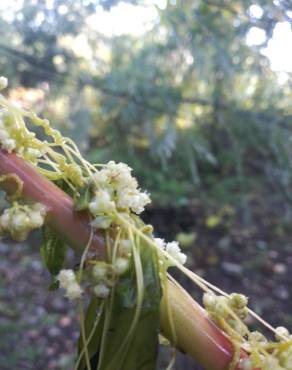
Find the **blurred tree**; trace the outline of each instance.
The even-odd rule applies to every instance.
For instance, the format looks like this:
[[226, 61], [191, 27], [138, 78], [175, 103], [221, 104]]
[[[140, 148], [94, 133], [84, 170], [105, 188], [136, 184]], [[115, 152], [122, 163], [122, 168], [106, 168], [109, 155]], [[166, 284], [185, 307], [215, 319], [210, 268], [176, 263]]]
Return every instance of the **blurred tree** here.
[[[292, 181], [290, 140], [291, 134], [291, 87], [288, 81], [280, 85], [276, 74], [270, 70], [268, 59], [260, 52], [267, 44], [277, 23], [291, 20], [291, 2], [263, 0], [254, 1], [240, 0], [231, 2], [214, 0], [202, 1], [168, 1], [164, 10], [157, 9], [159, 16], [153, 29], [138, 37], [128, 35], [108, 37], [93, 30], [86, 21], [101, 6], [108, 10], [119, 1], [56, 0], [52, 1], [35, 1], [25, 0], [11, 22], [1, 21], [0, 28], [7, 28], [10, 37], [1, 38], [0, 45], [1, 63], [5, 66], [4, 73], [13, 78], [17, 77], [24, 86], [34, 86], [43, 81], [49, 82], [55, 99], [47, 105], [44, 113], [63, 125], [90, 153], [91, 158], [99, 161], [111, 159], [126, 161], [133, 166], [144, 185], [151, 190], [158, 203], [182, 204], [199, 194], [221, 202], [244, 202], [260, 183], [282, 189], [281, 195], [290, 200], [290, 190]], [[263, 30], [262, 44], [249, 46], [245, 40], [253, 27]], [[134, 4], [143, 4], [143, 1], [127, 1]], [[87, 53], [79, 51], [85, 46]]]

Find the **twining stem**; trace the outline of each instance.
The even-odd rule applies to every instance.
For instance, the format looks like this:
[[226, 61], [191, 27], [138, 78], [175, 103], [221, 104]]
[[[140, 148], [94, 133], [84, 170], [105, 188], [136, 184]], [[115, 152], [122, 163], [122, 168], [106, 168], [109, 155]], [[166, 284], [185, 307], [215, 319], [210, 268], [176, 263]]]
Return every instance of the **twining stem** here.
[[[161, 329], [165, 336], [171, 340], [175, 331], [176, 347], [182, 351], [189, 354], [199, 361], [207, 370], [226, 370], [232, 362], [234, 355], [234, 348], [229, 338], [210, 319], [205, 310], [196, 303], [187, 292], [182, 289], [179, 284], [169, 281], [167, 288], [167, 302], [164, 294], [161, 304]], [[87, 213], [75, 211], [73, 201], [70, 197], [54, 184], [39, 174], [35, 168], [13, 153], [9, 154], [0, 149], [0, 175], [14, 174], [18, 176], [23, 183], [22, 198], [42, 203], [48, 209], [46, 221], [66, 242], [78, 252], [82, 253], [90, 237], [91, 230]], [[91, 248], [95, 249], [100, 259], [105, 259], [105, 245], [103, 236], [99, 233], [93, 233], [92, 238]], [[16, 185], [14, 180], [0, 183], [2, 188], [10, 194], [14, 192]], [[171, 323], [169, 319], [169, 310], [171, 314]], [[243, 351], [241, 357], [247, 356]]]

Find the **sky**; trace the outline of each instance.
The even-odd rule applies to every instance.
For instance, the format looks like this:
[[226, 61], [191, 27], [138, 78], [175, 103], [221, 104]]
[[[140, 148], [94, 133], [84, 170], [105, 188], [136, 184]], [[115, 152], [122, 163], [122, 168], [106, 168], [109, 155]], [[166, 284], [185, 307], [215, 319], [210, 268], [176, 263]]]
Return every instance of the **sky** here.
[[[158, 12], [156, 8], [164, 9], [166, 6], [166, 0], [146, 0], [146, 6], [134, 6], [130, 4], [120, 3], [108, 12], [103, 10], [102, 7], [98, 7], [96, 14], [92, 15], [88, 20], [89, 25], [94, 29], [108, 36], [120, 35], [124, 34], [141, 35], [149, 30], [158, 19]], [[268, 46], [260, 51], [269, 58], [272, 70], [279, 72], [292, 72], [292, 36], [291, 25], [287, 22], [282, 22], [277, 24], [274, 30], [272, 39], [268, 42]], [[0, 0], [0, 11], [2, 16], [9, 20], [13, 15], [13, 10], [17, 9], [23, 0]], [[259, 46], [265, 39], [265, 32], [261, 29], [253, 26], [248, 33], [246, 39], [247, 44], [251, 46]], [[255, 18], [260, 18], [263, 12], [261, 8], [257, 5], [251, 5], [248, 12]], [[53, 4], [53, 0], [47, 0], [47, 2]], [[61, 10], [66, 12], [66, 9]]]
[[[152, 5], [154, 4], [161, 9], [164, 9], [166, 5], [166, 0], [149, 0], [149, 6], [144, 7], [121, 3], [113, 8], [110, 12], [103, 11], [100, 6], [96, 14], [92, 16], [89, 22], [93, 28], [109, 36], [127, 34], [141, 35], [152, 27], [153, 23], [157, 20], [158, 14], [157, 9]], [[275, 72], [292, 72], [292, 34], [291, 25], [287, 22], [281, 22], [276, 25], [274, 30], [272, 39], [268, 42], [268, 46], [261, 51], [270, 59], [271, 67]], [[247, 35], [246, 41], [249, 46], [257, 46], [265, 41], [265, 32], [261, 29], [256, 27], [252, 27]], [[262, 9], [256, 5], [252, 5], [249, 9], [250, 14], [256, 18], [260, 18], [263, 13]]]

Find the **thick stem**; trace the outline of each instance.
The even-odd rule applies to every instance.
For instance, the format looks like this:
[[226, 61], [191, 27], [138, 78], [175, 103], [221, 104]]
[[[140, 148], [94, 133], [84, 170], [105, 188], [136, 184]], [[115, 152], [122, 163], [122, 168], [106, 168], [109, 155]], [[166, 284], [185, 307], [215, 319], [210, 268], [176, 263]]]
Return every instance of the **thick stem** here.
[[[208, 370], [223, 370], [228, 369], [233, 359], [234, 351], [233, 345], [228, 337], [210, 318], [207, 313], [180, 285], [169, 280], [161, 304], [161, 327], [164, 334], [178, 349], [192, 356]], [[240, 359], [247, 357], [246, 353], [241, 350]], [[240, 370], [239, 363], [234, 370]], [[171, 320], [174, 326], [172, 330]]]
[[[161, 327], [166, 336], [171, 339], [173, 335], [169, 318], [169, 311], [171, 315], [176, 339], [175, 345], [184, 352], [189, 354], [195, 358], [208, 370], [223, 370], [227, 369], [232, 360], [234, 351], [231, 341], [209, 318], [205, 310], [201, 307], [177, 284], [169, 282], [161, 304]], [[0, 175], [15, 174], [23, 181], [23, 198], [44, 204], [48, 208], [47, 223], [69, 243], [75, 250], [82, 252], [88, 242], [90, 235], [89, 219], [86, 213], [74, 211], [74, 207], [72, 199], [54, 184], [38, 173], [36, 169], [14, 154], [10, 154], [0, 149]], [[93, 239], [93, 246], [98, 251], [100, 258], [104, 259], [104, 245], [102, 236], [96, 233]], [[15, 184], [7, 182], [0, 184], [5, 190], [11, 193], [15, 188]], [[242, 357], [247, 356], [242, 352]]]
[[[67, 243], [81, 254], [87, 244], [90, 237], [89, 216], [84, 212], [78, 212], [74, 211], [74, 205], [72, 199], [64, 192], [53, 183], [42, 176], [37, 170], [15, 154], [13, 153], [10, 154], [0, 149], [0, 175], [15, 174], [23, 181], [23, 191], [22, 195], [24, 199], [31, 200], [35, 202], [39, 202], [46, 206], [48, 211], [46, 221], [53, 229], [65, 239]], [[104, 245], [103, 238], [96, 233], [93, 238], [91, 246], [98, 252], [100, 258], [104, 258]], [[1, 183], [2, 188], [10, 193], [15, 192], [15, 184], [10, 181]]]

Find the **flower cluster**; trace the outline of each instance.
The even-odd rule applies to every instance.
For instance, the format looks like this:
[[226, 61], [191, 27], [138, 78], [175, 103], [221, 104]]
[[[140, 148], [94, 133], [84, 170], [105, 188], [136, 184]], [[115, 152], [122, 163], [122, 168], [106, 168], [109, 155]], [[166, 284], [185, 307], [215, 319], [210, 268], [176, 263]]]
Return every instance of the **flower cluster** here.
[[101, 216], [110, 214], [115, 210], [126, 212], [132, 212], [139, 214], [143, 211], [145, 206], [150, 202], [150, 198], [148, 194], [139, 190], [137, 181], [131, 174], [132, 169], [124, 163], [117, 163], [111, 161], [106, 165], [93, 176], [93, 181], [97, 188], [93, 198], [89, 204], [89, 211], [95, 216]]
[[115, 274], [117, 275], [121, 275], [125, 273], [128, 269], [130, 264], [130, 258], [132, 254], [132, 243], [129, 239], [124, 239], [120, 241], [118, 251], [118, 255], [115, 259], [113, 266]]
[[209, 292], [204, 294], [203, 299], [203, 303], [207, 311], [213, 316], [218, 316], [222, 318], [228, 318], [233, 311], [238, 317], [242, 319], [246, 318], [248, 312], [247, 308], [248, 298], [242, 294], [232, 293], [229, 297], [215, 295], [214, 293]]
[[66, 297], [70, 300], [74, 300], [80, 298], [82, 294], [82, 289], [78, 283], [76, 279], [76, 277], [73, 270], [69, 269], [62, 269], [57, 276], [57, 280], [59, 281], [60, 285], [60, 287], [66, 290]]
[[115, 283], [117, 277], [124, 274], [129, 268], [130, 264], [129, 260], [130, 260], [132, 248], [132, 244], [130, 240], [121, 240], [118, 247], [117, 255], [112, 264], [108, 264], [100, 261], [95, 263], [93, 267], [91, 272], [93, 283], [93, 291], [95, 295], [99, 298], [103, 299], [107, 297], [110, 293], [110, 289]]
[[240, 360], [239, 369], [244, 370], [251, 370], [258, 368], [265, 370], [292, 370], [292, 338], [287, 329], [283, 327], [279, 327], [275, 329], [275, 337], [277, 342], [272, 343], [261, 333], [257, 331], [250, 332], [242, 321], [248, 314], [247, 304], [249, 300], [244, 295], [234, 293], [227, 297], [223, 296], [218, 296], [213, 293], [205, 293], [203, 297], [203, 302], [206, 309], [211, 316], [232, 338], [235, 334], [237, 340], [241, 337], [242, 339], [241, 348], [245, 350], [250, 356]]
[[5, 150], [10, 153], [16, 148], [16, 141], [13, 139], [11, 134], [9, 130], [7, 130], [6, 126], [5, 121], [7, 121], [7, 111], [3, 110], [1, 110], [0, 113], [0, 141], [1, 147]]
[[110, 288], [112, 280], [111, 276], [112, 274], [112, 270], [111, 266], [104, 262], [97, 262], [93, 268], [92, 269], [92, 276], [94, 284], [93, 289], [94, 294], [99, 298], [103, 299], [108, 297], [110, 293]]
[[17, 116], [7, 110], [4, 108], [0, 110], [0, 144], [3, 149], [10, 153], [13, 151], [15, 151], [22, 156], [27, 160], [33, 163], [41, 156], [44, 154], [44, 144], [39, 141], [36, 137], [35, 133], [30, 132], [25, 128], [19, 126], [19, 122], [17, 120]]
[[219, 324], [225, 322], [226, 326], [231, 328], [234, 331], [241, 335], [245, 335], [247, 330], [246, 325], [242, 322], [248, 315], [248, 307], [247, 309], [248, 298], [242, 294], [232, 293], [229, 297], [215, 295], [214, 293], [209, 292], [204, 294], [203, 299], [203, 303], [207, 311], [215, 321], [217, 321]]
[[158, 248], [159, 248], [166, 251], [169, 255], [183, 265], [186, 263], [187, 258], [186, 254], [182, 253], [180, 248], [178, 242], [174, 241], [166, 243], [164, 240], [164, 239], [159, 238], [155, 238], [154, 240]]
[[18, 241], [22, 241], [25, 240], [30, 231], [43, 225], [46, 214], [46, 208], [42, 204], [38, 203], [31, 205], [20, 205], [15, 202], [11, 208], [5, 209], [3, 213], [0, 217], [0, 235], [10, 234], [12, 238]]

